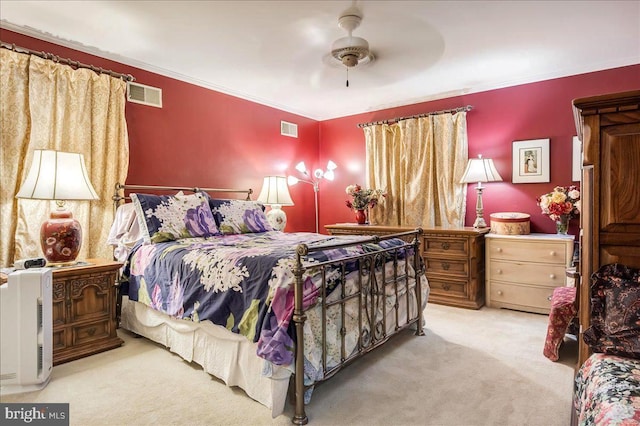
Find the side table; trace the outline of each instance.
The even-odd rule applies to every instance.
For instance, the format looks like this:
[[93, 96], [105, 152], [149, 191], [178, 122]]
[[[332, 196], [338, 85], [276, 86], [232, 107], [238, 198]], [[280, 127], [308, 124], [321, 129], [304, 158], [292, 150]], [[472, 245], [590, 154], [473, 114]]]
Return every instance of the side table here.
[[52, 314], [53, 336], [53, 363], [56, 365], [121, 346], [123, 342], [116, 334], [116, 300], [117, 294], [116, 281], [122, 263], [113, 261], [98, 259], [87, 259], [78, 265], [53, 269], [53, 299]]

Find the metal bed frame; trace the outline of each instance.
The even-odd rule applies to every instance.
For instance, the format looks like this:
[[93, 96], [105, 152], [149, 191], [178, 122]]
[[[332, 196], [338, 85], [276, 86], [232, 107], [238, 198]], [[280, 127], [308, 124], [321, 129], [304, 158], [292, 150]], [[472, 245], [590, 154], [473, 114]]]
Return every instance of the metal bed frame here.
[[[322, 362], [323, 378], [313, 384], [327, 380], [347, 365], [385, 343], [391, 337], [412, 326], [416, 326], [416, 335], [423, 336], [422, 294], [421, 277], [425, 274], [420, 254], [420, 237], [423, 229], [417, 228], [412, 231], [360, 239], [354, 242], [310, 247], [303, 243], [296, 247], [293, 271], [295, 282], [293, 321], [296, 335], [295, 364], [293, 383], [295, 410], [292, 422], [298, 425], [308, 424], [308, 418], [305, 411], [304, 396], [306, 389], [304, 382], [304, 324], [307, 319], [306, 312], [320, 304], [322, 319]], [[315, 252], [383, 241], [394, 238], [402, 238], [403, 244], [389, 248], [320, 263], [308, 263], [308, 255]], [[115, 207], [129, 198], [123, 194], [126, 190], [179, 191], [246, 194], [246, 199], [250, 200], [251, 190], [139, 185], [126, 185], [117, 183], [113, 198]], [[339, 306], [342, 327], [340, 331], [340, 362], [332, 367], [327, 366], [327, 336], [326, 321], [327, 311], [334, 306]], [[347, 294], [344, 284], [337, 300], [327, 301], [327, 272], [336, 268], [340, 271], [340, 282], [346, 283], [346, 264], [358, 262], [357, 291]], [[320, 268], [322, 280], [318, 302], [305, 311], [303, 304], [304, 273], [308, 270]], [[347, 353], [345, 340], [350, 331], [345, 328], [346, 306], [349, 302], [358, 304], [358, 315], [357, 344], [352, 353]], [[392, 312], [393, 318], [388, 318], [386, 307], [389, 287], [395, 300]], [[400, 285], [406, 286], [404, 293], [406, 311], [404, 318], [400, 317]], [[385, 262], [392, 262], [392, 272], [387, 274]], [[407, 253], [412, 253], [412, 276]], [[391, 331], [387, 331], [388, 322], [392, 319], [394, 325]], [[411, 294], [415, 294], [415, 307], [411, 300]], [[378, 266], [382, 266], [382, 271], [375, 274]], [[382, 318], [378, 312], [382, 306]], [[399, 262], [403, 258], [407, 260], [403, 263]], [[410, 286], [414, 283], [413, 292]], [[411, 314], [412, 306], [415, 312]]]

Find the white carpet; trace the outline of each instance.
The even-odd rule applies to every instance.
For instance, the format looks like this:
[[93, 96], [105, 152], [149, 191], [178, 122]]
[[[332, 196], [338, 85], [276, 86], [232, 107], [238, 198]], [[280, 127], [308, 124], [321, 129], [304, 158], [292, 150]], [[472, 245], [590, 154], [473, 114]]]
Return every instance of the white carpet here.
[[[530, 425], [564, 426], [569, 424], [574, 370], [578, 345], [569, 338], [562, 348], [560, 362], [551, 362], [542, 355], [548, 316], [485, 308], [477, 311], [429, 304], [425, 312], [425, 336], [417, 337], [408, 332], [394, 338], [382, 348], [358, 361], [316, 389], [307, 410], [311, 425]], [[289, 425], [294, 408], [288, 404], [284, 415], [272, 420], [269, 409], [250, 399], [239, 389], [230, 388], [152, 342], [118, 330], [125, 343], [123, 347], [54, 367], [51, 382], [41, 391], [1, 397], [1, 402], [70, 402], [70, 425]]]

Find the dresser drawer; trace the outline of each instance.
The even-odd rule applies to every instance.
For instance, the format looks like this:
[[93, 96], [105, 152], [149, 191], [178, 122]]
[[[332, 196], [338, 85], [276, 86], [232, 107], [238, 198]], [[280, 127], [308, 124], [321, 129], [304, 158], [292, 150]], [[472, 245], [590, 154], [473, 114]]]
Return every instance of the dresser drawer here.
[[467, 292], [467, 283], [464, 281], [446, 280], [434, 278], [428, 278], [429, 285], [430, 289], [430, 296], [440, 295], [453, 296], [464, 297], [468, 297]]
[[489, 264], [489, 271], [492, 282], [496, 280], [503, 281], [510, 283], [516, 283], [529, 284], [553, 288], [565, 285], [565, 267], [562, 265], [544, 265], [532, 263], [510, 262], [495, 260]]
[[447, 258], [440, 258], [426, 256], [423, 258], [426, 270], [425, 271], [428, 277], [433, 273], [447, 274], [449, 276], [455, 276], [465, 278], [469, 276], [469, 261], [465, 259]]
[[567, 263], [565, 244], [552, 242], [537, 242], [494, 239], [488, 246], [488, 255], [491, 259], [512, 260], [516, 261], [525, 260], [532, 262], [557, 264], [565, 267]]
[[449, 255], [467, 257], [469, 251], [468, 238], [443, 237], [427, 235], [423, 240], [424, 247], [423, 252], [426, 255]]
[[500, 307], [504, 306], [516, 309], [520, 308], [527, 311], [536, 311], [542, 313], [548, 313], [550, 310], [550, 300], [553, 292], [553, 288], [544, 288], [522, 285], [513, 285], [491, 281], [490, 284], [489, 306], [494, 307]]

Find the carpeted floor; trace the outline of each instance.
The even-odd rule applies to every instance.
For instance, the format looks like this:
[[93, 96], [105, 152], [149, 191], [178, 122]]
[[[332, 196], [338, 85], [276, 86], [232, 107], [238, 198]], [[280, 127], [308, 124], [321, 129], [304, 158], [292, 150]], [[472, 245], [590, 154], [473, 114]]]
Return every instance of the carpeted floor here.
[[[542, 355], [548, 316], [487, 308], [476, 311], [429, 304], [425, 311], [425, 337], [416, 337], [410, 331], [394, 338], [382, 348], [358, 361], [316, 389], [307, 410], [311, 425], [529, 425], [564, 426], [569, 425], [574, 367], [577, 357], [577, 343], [567, 338], [559, 362], [551, 362]], [[271, 419], [270, 410], [246, 396], [242, 390], [231, 388], [152, 342], [118, 330], [126, 344], [120, 348], [54, 367], [50, 383], [43, 391], [3, 396], [0, 402], [70, 402], [70, 425], [289, 425], [294, 408], [288, 404], [284, 415]]]

